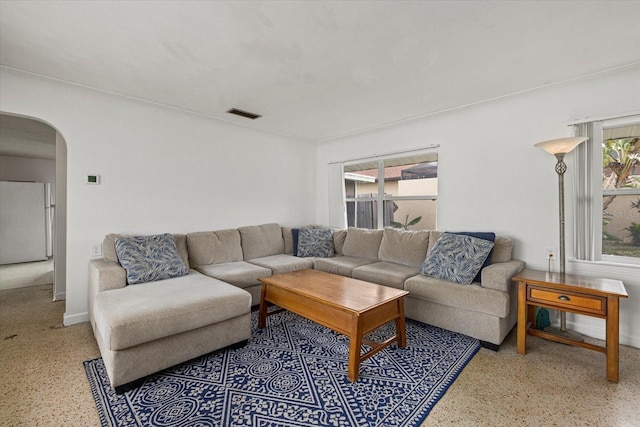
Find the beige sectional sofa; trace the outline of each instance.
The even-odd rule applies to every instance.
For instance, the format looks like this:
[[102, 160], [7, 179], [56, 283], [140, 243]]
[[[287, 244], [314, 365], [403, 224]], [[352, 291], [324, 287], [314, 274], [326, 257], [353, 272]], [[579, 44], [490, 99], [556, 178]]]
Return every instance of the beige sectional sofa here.
[[212, 351], [247, 340], [251, 335], [250, 309], [259, 303], [261, 278], [276, 274], [312, 268], [410, 291], [405, 301], [406, 317], [478, 338], [486, 346], [497, 348], [516, 322], [517, 306], [516, 289], [510, 278], [525, 267], [523, 262], [511, 259], [512, 241], [504, 237], [496, 237], [490, 265], [482, 269], [480, 283], [463, 285], [420, 274], [420, 267], [440, 236], [440, 231], [369, 230], [353, 228], [333, 231], [334, 256], [323, 258], [303, 258], [293, 255], [295, 244], [292, 229], [274, 223], [226, 230], [197, 232], [173, 236], [178, 253], [189, 271], [185, 276], [128, 286], [125, 272], [119, 263], [115, 248], [116, 235], [107, 235], [103, 243], [104, 259], [89, 261], [89, 309], [90, 319], [112, 386], [119, 387], [157, 371]]

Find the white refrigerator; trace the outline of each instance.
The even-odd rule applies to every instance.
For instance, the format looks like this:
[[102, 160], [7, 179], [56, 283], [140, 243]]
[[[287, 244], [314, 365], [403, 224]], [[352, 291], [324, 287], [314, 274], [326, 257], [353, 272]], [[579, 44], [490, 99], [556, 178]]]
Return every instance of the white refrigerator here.
[[50, 254], [52, 241], [51, 230], [53, 209], [51, 203], [50, 185], [45, 183], [0, 181], [0, 264], [8, 264], [46, 260]]

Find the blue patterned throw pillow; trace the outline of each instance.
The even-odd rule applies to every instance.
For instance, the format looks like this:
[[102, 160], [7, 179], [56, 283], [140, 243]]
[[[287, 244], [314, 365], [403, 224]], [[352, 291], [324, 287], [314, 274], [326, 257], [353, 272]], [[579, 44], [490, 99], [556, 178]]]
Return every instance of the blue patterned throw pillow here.
[[299, 232], [298, 239], [297, 256], [302, 257], [329, 257], [334, 254], [333, 235], [333, 231], [329, 229], [300, 229]]
[[[491, 242], [495, 242], [495, 233], [491, 232], [454, 232], [453, 234], [465, 235], [491, 241]], [[486, 267], [491, 264], [491, 259], [493, 248], [492, 249], [483, 264], [480, 270], [477, 274], [473, 281], [476, 282], [481, 282], [481, 270]]]
[[459, 235], [445, 232], [440, 237], [432, 249], [427, 256], [424, 263], [421, 268], [422, 275], [423, 274], [461, 284], [470, 284], [477, 275], [486, 259], [494, 246], [494, 242], [483, 239], [465, 235]]
[[118, 237], [115, 242], [115, 247], [119, 262], [126, 271], [128, 284], [130, 285], [161, 280], [186, 275], [188, 271], [177, 251], [174, 238], [171, 234], [160, 234], [162, 235]]

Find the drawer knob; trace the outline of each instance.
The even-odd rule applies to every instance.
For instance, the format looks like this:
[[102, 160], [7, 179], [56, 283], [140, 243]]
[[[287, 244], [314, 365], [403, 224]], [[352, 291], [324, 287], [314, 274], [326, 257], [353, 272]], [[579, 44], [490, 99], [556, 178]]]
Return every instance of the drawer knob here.
[[568, 296], [564, 295], [560, 295], [559, 297], [558, 295], [558, 300], [563, 301], [570, 301], [570, 298]]

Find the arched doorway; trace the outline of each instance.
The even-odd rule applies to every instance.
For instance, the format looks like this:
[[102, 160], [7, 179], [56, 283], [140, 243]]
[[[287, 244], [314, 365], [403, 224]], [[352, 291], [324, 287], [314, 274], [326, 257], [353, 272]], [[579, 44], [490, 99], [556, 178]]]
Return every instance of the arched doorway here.
[[[0, 162], [3, 166], [0, 175], [0, 180], [8, 182], [34, 182], [51, 183], [45, 189], [45, 217], [48, 221], [48, 225], [45, 229], [46, 235], [46, 247], [44, 251], [47, 257], [53, 260], [53, 301], [66, 299], [66, 193], [67, 189], [66, 174], [67, 152], [66, 143], [63, 137], [54, 127], [42, 120], [36, 118], [19, 116], [0, 111]], [[14, 244], [0, 241], [0, 245], [6, 246]]]

